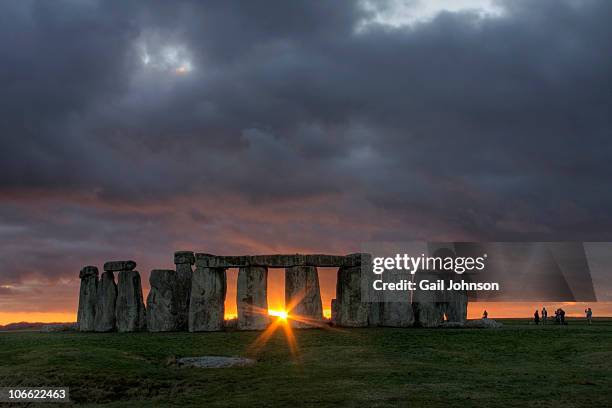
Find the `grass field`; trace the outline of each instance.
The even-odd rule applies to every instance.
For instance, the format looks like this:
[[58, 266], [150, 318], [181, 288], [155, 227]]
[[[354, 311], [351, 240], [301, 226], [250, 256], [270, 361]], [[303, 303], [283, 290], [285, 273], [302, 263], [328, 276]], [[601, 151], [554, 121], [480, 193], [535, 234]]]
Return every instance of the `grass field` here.
[[347, 329], [294, 331], [298, 353], [291, 354], [283, 330], [278, 331], [255, 357], [259, 361], [251, 367], [215, 369], [179, 368], [172, 364], [174, 357], [207, 355], [238, 356], [254, 355], [247, 347], [259, 336], [258, 332], [97, 334], [91, 333], [0, 333], [0, 386], [69, 386], [72, 401], [81, 404], [119, 407], [192, 405], [199, 406], [389, 406], [462, 407], [478, 406], [529, 407], [612, 407], [612, 320], [598, 320], [590, 327], [581, 322], [572, 322], [567, 326], [535, 326], [517, 320], [507, 321], [501, 330], [431, 329]]

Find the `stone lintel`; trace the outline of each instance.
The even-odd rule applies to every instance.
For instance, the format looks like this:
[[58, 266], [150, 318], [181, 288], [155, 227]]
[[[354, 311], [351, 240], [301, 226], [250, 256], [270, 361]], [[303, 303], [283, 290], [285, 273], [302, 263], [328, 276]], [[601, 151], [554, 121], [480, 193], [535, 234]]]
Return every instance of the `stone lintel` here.
[[89, 265], [82, 268], [78, 276], [82, 279], [89, 276], [98, 276], [98, 267]]
[[176, 251], [174, 254], [174, 263], [177, 264], [188, 264], [192, 265], [195, 263], [195, 259], [194, 254], [192, 251]]
[[289, 254], [241, 256], [218, 256], [201, 253], [195, 253], [196, 265], [199, 267], [224, 268], [236, 268], [252, 266], [265, 266], [271, 268], [286, 268], [296, 266], [337, 267], [346, 267], [361, 266], [362, 258], [370, 255], [368, 254], [352, 254], [345, 256], [318, 254]]
[[136, 266], [136, 262], [135, 262], [131, 260], [126, 260], [128, 261], [109, 261], [104, 263], [104, 265], [103, 269], [106, 271], [129, 271], [134, 270]]

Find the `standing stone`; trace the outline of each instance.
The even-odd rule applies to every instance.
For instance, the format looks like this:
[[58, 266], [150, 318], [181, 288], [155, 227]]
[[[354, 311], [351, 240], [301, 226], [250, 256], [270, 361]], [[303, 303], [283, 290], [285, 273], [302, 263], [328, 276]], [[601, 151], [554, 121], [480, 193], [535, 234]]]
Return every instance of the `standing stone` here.
[[337, 275], [336, 296], [336, 318], [335, 323], [340, 326], [349, 327], [364, 327], [368, 325], [369, 304], [361, 300], [361, 266], [339, 268]]
[[316, 267], [312, 266], [293, 266], [285, 269], [285, 307], [289, 314], [291, 326], [295, 328], [306, 328], [320, 325], [323, 319], [321, 298], [318, 275]]
[[225, 308], [224, 305], [226, 294], [226, 270], [222, 268], [197, 267], [192, 277], [192, 282], [188, 323], [190, 332], [207, 331], [218, 331], [223, 329]]
[[409, 327], [413, 325], [415, 321], [412, 305], [408, 300], [404, 302], [385, 302], [380, 304], [382, 311], [381, 321], [380, 321], [379, 325], [389, 327]]
[[382, 302], [370, 302], [368, 310], [368, 327], [376, 327], [382, 324]]
[[178, 330], [188, 330], [189, 309], [193, 271], [192, 266], [195, 262], [194, 253], [189, 251], [177, 251], [174, 255], [174, 262], [176, 266], [177, 280], [177, 296]]
[[[377, 325], [387, 327], [409, 327], [413, 325], [415, 320], [411, 300], [411, 292], [400, 290], [396, 291], [392, 290], [387, 290], [378, 292], [376, 297], [379, 301], [379, 312], [380, 319]], [[377, 279], [382, 279], [383, 282], [396, 283], [413, 279], [413, 275], [408, 271], [402, 270], [387, 270], [382, 275], [378, 275]]]
[[268, 271], [267, 267], [261, 266], [253, 266], [249, 267], [243, 267], [239, 269], [237, 284], [237, 292], [236, 301], [238, 314], [237, 323], [238, 330], [262, 330], [266, 328], [269, 323], [267, 297], [267, 283]]
[[116, 324], [119, 332], [128, 332], [141, 331], [146, 329], [146, 315], [141, 285], [141, 279], [138, 271], [131, 270], [129, 271], [120, 271], [118, 278], [118, 291], [116, 305]]
[[[464, 324], [467, 319], [467, 309], [468, 297], [466, 291], [445, 290], [439, 291], [429, 292], [429, 297], [431, 302], [435, 303], [436, 307], [429, 312], [433, 313], [433, 319], [438, 319], [440, 314], [442, 315], [442, 320], [446, 320], [447, 323], [459, 323]], [[454, 243], [450, 242], [445, 243], [439, 242], [428, 244], [430, 254], [443, 259], [450, 258], [455, 258], [457, 249]], [[429, 277], [429, 281], [441, 280], [445, 282], [459, 278], [454, 272], [442, 270], [438, 266], [437, 270], [425, 272]], [[464, 275], [463, 279], [470, 280], [470, 275]], [[431, 320], [428, 324], [433, 325], [435, 321]], [[420, 296], [421, 302], [424, 296]], [[426, 311], [425, 315], [429, 314]]]
[[447, 321], [450, 322], [465, 323], [467, 319], [467, 314], [468, 296], [466, 291], [446, 290], [444, 296], [443, 310]]
[[152, 270], [150, 277], [150, 285], [151, 289], [147, 298], [147, 329], [151, 332], [176, 331], [179, 329], [179, 313], [177, 272], [173, 270]]
[[98, 284], [97, 295], [97, 300], [95, 322], [95, 331], [100, 332], [108, 332], [116, 329], [116, 313], [115, 311], [117, 295], [117, 286], [115, 282], [113, 271], [106, 271], [102, 274]]
[[338, 304], [337, 299], [333, 298], [335, 299], [331, 299], [331, 319], [330, 319], [332, 324], [337, 325], [338, 317]]
[[417, 325], [421, 327], [437, 327], [444, 321], [444, 311], [445, 307], [442, 299], [442, 295], [440, 291], [426, 290], [421, 290], [419, 284], [420, 280], [428, 280], [435, 283], [437, 277], [435, 273], [428, 271], [420, 271], [415, 275], [417, 288], [413, 294], [412, 305]]
[[413, 308], [416, 319], [417, 325], [421, 327], [438, 327], [443, 322], [444, 312], [443, 306], [439, 303], [434, 302], [432, 299], [425, 299], [425, 296], [419, 295], [417, 300], [413, 304]]
[[354, 263], [357, 263], [355, 258], [358, 256], [361, 267], [361, 291], [362, 301], [366, 301], [367, 313], [367, 327], [374, 327], [381, 326], [383, 319], [382, 315], [383, 311], [382, 307], [383, 301], [383, 297], [381, 291], [374, 290], [373, 285], [374, 281], [380, 279], [380, 277], [373, 273], [372, 256], [368, 253], [349, 255], [349, 257], [355, 259]]
[[[380, 312], [380, 317], [379, 326], [390, 327], [409, 327], [413, 325], [415, 320], [414, 315], [413, 308], [411, 303], [410, 292], [404, 291], [390, 291], [388, 290], [379, 292], [379, 298], [382, 302], [379, 304]], [[387, 271], [388, 277], [383, 276], [383, 280], [390, 282], [399, 282], [403, 280], [409, 280], [413, 277], [408, 272], [402, 271]]]
[[86, 266], [80, 271], [79, 276], [81, 280], [80, 284], [79, 301], [77, 320], [79, 329], [81, 331], [93, 331], [95, 327], [96, 299], [97, 295], [98, 275], [98, 269], [94, 266]]

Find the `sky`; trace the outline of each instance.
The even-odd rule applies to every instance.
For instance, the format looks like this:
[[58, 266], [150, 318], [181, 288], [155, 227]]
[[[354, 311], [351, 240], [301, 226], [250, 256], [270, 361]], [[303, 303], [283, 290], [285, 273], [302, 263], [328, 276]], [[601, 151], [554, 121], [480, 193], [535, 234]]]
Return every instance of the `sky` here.
[[[25, 0], [0, 4], [0, 323], [19, 320], [71, 320], [76, 315], [80, 267], [113, 259], [135, 259], [147, 294], [149, 270], [173, 267], [174, 250], [227, 254], [318, 252], [344, 254], [358, 251], [364, 241], [612, 241], [612, 137], [612, 3], [608, 1], [371, 1], [115, 2], [60, 0], [54, 2]], [[325, 309], [334, 293], [335, 271], [321, 271]], [[274, 280], [269, 302], [282, 303], [282, 281]]]

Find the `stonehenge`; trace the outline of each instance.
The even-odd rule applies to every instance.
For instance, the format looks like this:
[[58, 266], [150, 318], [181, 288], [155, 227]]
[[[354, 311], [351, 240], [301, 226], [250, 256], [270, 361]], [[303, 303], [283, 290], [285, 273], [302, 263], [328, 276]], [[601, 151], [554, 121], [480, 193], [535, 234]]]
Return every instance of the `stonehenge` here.
[[192, 275], [193, 273], [192, 266], [195, 262], [195, 257], [192, 251], [177, 251], [174, 255], [174, 263], [176, 268], [177, 280], [177, 295], [178, 299], [177, 310], [177, 328], [180, 330], [187, 330], [188, 326], [188, 321], [191, 289]]
[[105, 263], [103, 267], [105, 271], [117, 272], [122, 271], [130, 271], [136, 268], [136, 263], [133, 261], [129, 260], [127, 261], [110, 261]]
[[[81, 269], [78, 314], [78, 327], [80, 331], [117, 332], [136, 332], [141, 331], [162, 332], [175, 331], [208, 332], [228, 329], [245, 330], [265, 330], [270, 323], [267, 295], [268, 268], [285, 268], [285, 303], [289, 324], [294, 328], [322, 327], [325, 323], [318, 272], [318, 267], [337, 267], [336, 296], [331, 302], [331, 324], [342, 327], [437, 327], [443, 324], [462, 324], [466, 323], [468, 296], [466, 292], [452, 291], [413, 291], [412, 298], [404, 292], [399, 297], [371, 290], [370, 274], [363, 275], [372, 259], [369, 254], [352, 254], [345, 256], [317, 254], [262, 255], [248, 256], [222, 256], [178, 250], [174, 255], [175, 269], [153, 269], [149, 277], [150, 287], [145, 306], [140, 275], [133, 260], [104, 262], [104, 272], [99, 278], [96, 266], [86, 266]], [[231, 324], [225, 321], [225, 304], [227, 289], [227, 272], [229, 268], [238, 268], [236, 295], [237, 317]], [[443, 278], [436, 270], [426, 275], [420, 273], [413, 276], [413, 280]]]
[[362, 281], [361, 274], [361, 266], [355, 266], [353, 267], [340, 267], [337, 273], [336, 295], [336, 299], [332, 300], [332, 305], [336, 305], [332, 309], [332, 319], [337, 325], [345, 327], [363, 327], [368, 326], [370, 308], [368, 303], [361, 302], [361, 285]]
[[225, 308], [224, 304], [226, 293], [226, 268], [206, 267], [197, 266], [192, 278], [192, 285], [188, 321], [188, 329], [190, 332], [209, 331], [219, 331], [223, 329]]
[[251, 266], [247, 267], [241, 267], [239, 270], [237, 284], [237, 294], [236, 301], [238, 313], [237, 328], [240, 330], [262, 330], [266, 328], [269, 323], [267, 296], [267, 285], [268, 269], [264, 266]]
[[106, 270], [102, 275], [98, 283], [95, 322], [95, 332], [106, 332], [113, 331], [116, 327], [116, 310], [117, 288], [115, 281], [114, 272]]
[[196, 265], [204, 267], [235, 268], [250, 266], [266, 266], [270, 268], [287, 268], [297, 266], [331, 267], [352, 266], [361, 266], [361, 254], [353, 254], [346, 256], [340, 256], [319, 254], [307, 255], [300, 254], [284, 255], [266, 255], [244, 256], [217, 256], [201, 253], [195, 253]]
[[179, 330], [179, 282], [176, 271], [172, 270], [164, 270], [159, 269], [151, 271], [150, 279], [150, 291], [147, 298], [146, 323], [147, 330], [152, 332], [171, 331], [175, 331]]
[[466, 291], [447, 290], [443, 297], [442, 308], [447, 321], [450, 322], [465, 323], [467, 320], [467, 314], [468, 296]]
[[[454, 290], [435, 291], [431, 290], [425, 291], [420, 290], [414, 292], [412, 303], [415, 317], [417, 324], [422, 327], [438, 327], [442, 322], [465, 323], [467, 319], [467, 313], [468, 297], [467, 292]], [[421, 279], [437, 280], [438, 279], [448, 279], [453, 276], [446, 273], [441, 273], [433, 271], [429, 271], [426, 275], [422, 274], [417, 278], [417, 282]]]
[[323, 320], [323, 314], [318, 275], [317, 270], [315, 266], [293, 266], [285, 268], [285, 307], [289, 315], [295, 317], [289, 321], [291, 326], [297, 328], [304, 328], [316, 326]]
[[350, 327], [383, 326], [388, 327], [411, 327], [415, 321], [412, 306], [407, 297], [404, 301], [398, 301], [394, 298], [386, 299], [381, 294], [370, 293], [371, 302], [362, 302], [362, 293], [364, 281], [361, 266], [342, 267], [338, 270], [336, 290], [336, 318], [333, 322], [339, 326]]
[[424, 328], [438, 327], [444, 320], [444, 311], [443, 304], [439, 300], [435, 294], [428, 291], [419, 291], [414, 294], [412, 305], [417, 325]]
[[137, 265], [132, 261], [124, 262], [123, 268], [133, 268], [129, 270], [120, 270], [118, 276], [118, 287], [116, 305], [115, 309], [116, 315], [116, 324], [118, 332], [124, 332], [143, 331], [146, 327], [146, 319], [140, 275], [138, 271], [131, 270]]
[[389, 327], [412, 327], [415, 321], [411, 302], [406, 301], [402, 302], [391, 301], [380, 303], [381, 313], [381, 320], [379, 323], [380, 326]]
[[[418, 319], [418, 324], [423, 327], [438, 327], [441, 322], [464, 324], [467, 319], [467, 307], [468, 299], [467, 292], [454, 290], [445, 290], [443, 291], [417, 291], [413, 300], [414, 309]], [[441, 258], [456, 257], [456, 250], [453, 243], [440, 243], [428, 243], [428, 249], [433, 255]], [[447, 281], [455, 278], [455, 274], [452, 272], [437, 270], [429, 270], [426, 275], [420, 274], [419, 280], [426, 276], [430, 281], [441, 280]], [[469, 276], [464, 275], [464, 279], [469, 279]]]
[[335, 299], [331, 299], [331, 301], [330, 308], [331, 306], [330, 315], [331, 315], [330, 318], [331, 322], [337, 322], [338, 320], [338, 299], [334, 298]]
[[85, 266], [80, 271], [79, 276], [81, 280], [80, 285], [77, 319], [78, 326], [80, 331], [93, 331], [95, 328], [95, 321], [97, 297], [98, 275], [98, 269], [94, 266]]

